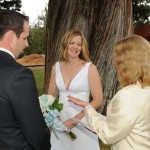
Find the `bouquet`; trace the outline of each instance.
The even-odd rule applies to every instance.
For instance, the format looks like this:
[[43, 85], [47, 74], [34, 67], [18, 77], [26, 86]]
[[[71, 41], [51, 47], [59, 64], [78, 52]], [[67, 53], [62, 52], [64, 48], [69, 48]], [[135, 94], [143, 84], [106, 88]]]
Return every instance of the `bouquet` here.
[[58, 140], [59, 138], [57, 134], [57, 132], [62, 132], [66, 133], [71, 140], [73, 141], [78, 137], [70, 130], [58, 119], [59, 115], [59, 113], [63, 108], [63, 104], [61, 103], [59, 103], [59, 99], [52, 96], [53, 95], [48, 95], [44, 94], [39, 97], [39, 101], [42, 112], [46, 123], [48, 127], [52, 129], [54, 132], [54, 133]]

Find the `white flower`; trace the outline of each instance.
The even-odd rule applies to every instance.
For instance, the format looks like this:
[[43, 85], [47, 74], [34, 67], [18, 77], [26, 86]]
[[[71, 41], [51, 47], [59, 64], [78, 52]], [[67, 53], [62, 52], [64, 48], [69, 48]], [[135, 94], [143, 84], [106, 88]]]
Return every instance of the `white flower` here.
[[55, 97], [51, 95], [47, 95], [48, 103], [49, 106], [51, 106], [54, 102], [56, 98]]
[[59, 99], [51, 95], [48, 95], [44, 94], [40, 96], [39, 97], [39, 101], [42, 112], [46, 123], [48, 127], [51, 127], [54, 131], [54, 135], [55, 133], [56, 137], [58, 137], [56, 133], [56, 131], [63, 131], [68, 135], [71, 140], [75, 140], [77, 137], [72, 131], [68, 131], [66, 126], [58, 119], [59, 113], [62, 109], [63, 108], [63, 104], [61, 103], [59, 103]]

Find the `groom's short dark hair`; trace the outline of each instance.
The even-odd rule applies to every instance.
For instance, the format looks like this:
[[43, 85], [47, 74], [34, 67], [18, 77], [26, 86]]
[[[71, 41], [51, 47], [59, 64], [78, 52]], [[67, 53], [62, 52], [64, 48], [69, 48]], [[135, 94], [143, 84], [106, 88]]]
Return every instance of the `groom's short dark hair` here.
[[0, 39], [2, 38], [7, 31], [12, 30], [15, 32], [17, 37], [20, 37], [20, 35], [23, 31], [23, 27], [24, 21], [30, 22], [29, 21], [29, 17], [22, 14], [14, 10], [10, 10], [4, 9], [6, 10], [0, 10]]

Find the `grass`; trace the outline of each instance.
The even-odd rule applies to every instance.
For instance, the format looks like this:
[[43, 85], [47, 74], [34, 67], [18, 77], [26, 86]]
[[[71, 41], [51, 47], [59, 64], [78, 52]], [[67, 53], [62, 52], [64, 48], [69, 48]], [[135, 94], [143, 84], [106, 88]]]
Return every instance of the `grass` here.
[[101, 150], [111, 150], [111, 146], [110, 145], [106, 145], [100, 141], [100, 146]]
[[33, 70], [33, 72], [35, 79], [38, 91], [38, 94], [39, 96], [43, 94], [44, 78], [44, 70], [42, 69], [40, 70]]
[[[39, 96], [42, 95], [43, 91], [44, 79], [44, 70], [33, 70], [33, 73], [35, 77], [37, 87], [38, 91], [38, 94]], [[103, 144], [100, 140], [100, 144], [101, 150], [111, 150], [109, 145], [107, 145]]]

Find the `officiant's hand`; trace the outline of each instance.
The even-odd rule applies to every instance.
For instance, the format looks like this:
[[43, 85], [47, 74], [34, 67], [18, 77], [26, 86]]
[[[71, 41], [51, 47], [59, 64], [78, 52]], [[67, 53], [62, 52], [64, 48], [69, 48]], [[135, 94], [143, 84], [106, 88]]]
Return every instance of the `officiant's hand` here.
[[77, 125], [77, 122], [72, 119], [68, 119], [68, 120], [64, 122], [64, 125], [69, 129], [71, 129]]
[[74, 103], [76, 105], [80, 106], [84, 108], [89, 105], [90, 105], [88, 102], [81, 100], [77, 98], [71, 97], [73, 96], [68, 95], [68, 101]]

